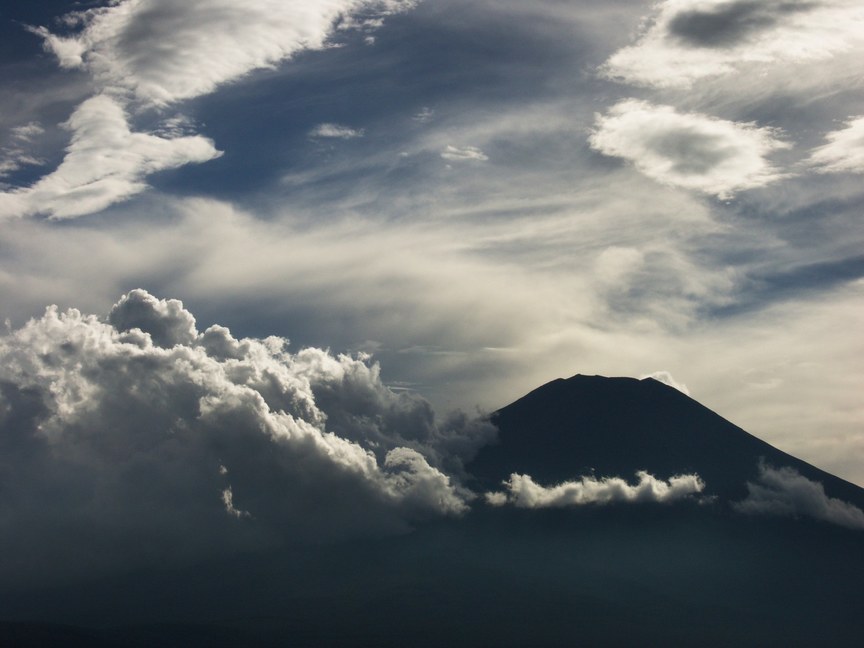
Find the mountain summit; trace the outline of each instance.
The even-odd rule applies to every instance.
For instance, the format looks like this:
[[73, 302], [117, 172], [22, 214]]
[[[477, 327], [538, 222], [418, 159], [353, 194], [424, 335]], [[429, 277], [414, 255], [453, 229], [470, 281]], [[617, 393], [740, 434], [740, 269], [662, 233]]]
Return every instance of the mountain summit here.
[[576, 375], [568, 379], [556, 379], [492, 414], [492, 420], [499, 431], [498, 441], [481, 449], [468, 468], [483, 489], [493, 488], [513, 473], [529, 473], [538, 483], [553, 484], [584, 475], [632, 477], [637, 471], [645, 471], [661, 479], [683, 474], [698, 474], [705, 483], [704, 494], [731, 501], [744, 499], [748, 494], [747, 484], [759, 480], [761, 467], [788, 468], [808, 479], [823, 485], [827, 495], [863, 505], [862, 489], [779, 450], [739, 428], [678, 390], [650, 378], [642, 379]]

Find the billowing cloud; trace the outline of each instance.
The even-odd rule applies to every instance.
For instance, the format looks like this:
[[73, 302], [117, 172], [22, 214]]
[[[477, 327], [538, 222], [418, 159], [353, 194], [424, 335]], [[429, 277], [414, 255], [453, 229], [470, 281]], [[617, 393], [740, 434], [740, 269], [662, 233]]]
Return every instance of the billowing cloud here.
[[790, 467], [775, 468], [762, 464], [757, 482], [748, 482], [747, 486], [749, 493], [746, 499], [734, 504], [736, 510], [749, 514], [761, 514], [779, 516], [804, 516], [854, 529], [864, 529], [864, 511], [849, 503], [827, 496], [821, 483], [808, 479]]
[[670, 106], [656, 105], [643, 101], [631, 99], [617, 103], [604, 115], [598, 115], [594, 131], [589, 139], [591, 147], [606, 155], [620, 157], [631, 162], [643, 174], [661, 183], [699, 191], [727, 199], [738, 191], [763, 186], [782, 177], [765, 157], [772, 152], [790, 146], [776, 138], [774, 131], [749, 124], [733, 122], [695, 113], [680, 113]]
[[149, 174], [195, 162], [204, 162], [221, 156], [211, 140], [201, 136], [181, 136], [165, 138], [155, 134], [131, 132], [124, 109], [115, 99], [104, 94], [89, 99], [79, 106], [65, 125], [73, 134], [63, 161], [55, 171], [42, 178], [29, 188], [0, 193], [0, 216], [10, 217], [44, 213], [57, 218], [69, 218], [101, 210], [114, 203], [141, 192], [147, 188], [145, 178]]
[[310, 132], [310, 137], [321, 138], [351, 139], [361, 137], [364, 133], [363, 129], [356, 129], [343, 125], [331, 123], [322, 123], [313, 128]]
[[670, 502], [682, 499], [702, 491], [705, 485], [698, 475], [676, 475], [665, 481], [657, 478], [645, 471], [637, 471], [638, 483], [631, 485], [621, 477], [603, 477], [583, 476], [578, 480], [565, 482], [549, 487], [538, 485], [530, 476], [514, 473], [503, 484], [507, 491], [486, 493], [485, 498], [488, 504], [495, 506], [509, 504], [522, 508], [556, 508], [594, 504], [607, 504], [619, 502]]
[[864, 173], [864, 116], [859, 116], [848, 121], [844, 128], [829, 133], [826, 137], [828, 143], [815, 149], [812, 153], [808, 161], [817, 171], [825, 173]]
[[470, 494], [445, 473], [445, 465], [457, 467], [495, 432], [490, 424], [457, 415], [440, 424], [426, 401], [415, 395], [393, 392], [382, 384], [377, 367], [364, 357], [335, 356], [314, 347], [290, 353], [285, 338], [235, 339], [227, 328], [214, 325], [199, 333], [193, 316], [176, 300], [159, 300], [142, 290], [131, 291], [116, 304], [106, 321], [73, 309], [62, 312], [55, 307], [0, 339], [0, 550], [20, 558], [0, 566], [3, 582], [35, 573], [130, 567], [288, 541], [358, 534], [398, 532], [429, 516], [464, 513]]
[[82, 67], [89, 71], [101, 86], [131, 91], [138, 100], [149, 104], [162, 105], [210, 93], [220, 85], [237, 79], [253, 70], [274, 66], [300, 51], [324, 48], [338, 18], [360, 10], [373, 10], [385, 14], [411, 6], [414, 0], [319, 0], [315, 2], [285, 2], [281, 0], [255, 0], [240, 4], [226, 0], [191, 0], [180, 3], [169, 0], [123, 0], [106, 7], [73, 14], [67, 20], [77, 20], [79, 32], [70, 36], [57, 36], [43, 28], [36, 30], [44, 39], [45, 47], [56, 55], [61, 65], [69, 68]]
[[447, 145], [440, 155], [443, 158], [450, 161], [487, 161], [488, 157], [483, 151], [478, 148], [471, 146], [465, 146], [459, 147], [452, 145]]
[[653, 19], [635, 44], [616, 52], [600, 70], [605, 76], [631, 83], [660, 87], [685, 86], [700, 78], [730, 74], [744, 66], [826, 59], [864, 44], [864, 7], [855, 0], [666, 0], [657, 5]]

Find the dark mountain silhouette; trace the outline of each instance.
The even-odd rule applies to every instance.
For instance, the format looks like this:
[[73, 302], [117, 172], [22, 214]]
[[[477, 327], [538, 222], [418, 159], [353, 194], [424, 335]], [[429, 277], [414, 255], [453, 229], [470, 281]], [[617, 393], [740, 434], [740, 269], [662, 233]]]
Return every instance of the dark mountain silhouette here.
[[465, 517], [425, 523], [407, 535], [291, 548], [216, 560], [179, 570], [156, 570], [49, 589], [0, 591], [0, 645], [216, 646], [455, 646], [459, 647], [658, 646], [859, 646], [864, 632], [864, 531], [807, 518], [743, 515], [728, 504], [747, 495], [746, 481], [758, 478], [759, 461], [793, 469], [823, 485], [830, 496], [860, 504], [862, 490], [772, 448], [676, 391], [654, 381], [576, 376], [550, 383], [492, 415], [501, 432], [498, 443], [484, 448], [469, 466], [477, 491], [498, 487], [511, 472], [529, 473], [541, 484], [551, 484], [579, 476], [593, 468], [597, 476], [631, 476], [641, 468], [663, 478], [682, 472], [699, 472], [714, 500], [540, 509], [487, 506], [479, 499]]
[[530, 473], [539, 483], [550, 484], [592, 473], [599, 477], [615, 475], [631, 479], [637, 470], [645, 470], [663, 479], [682, 473], [698, 473], [706, 483], [706, 492], [728, 500], [742, 500], [747, 494], [746, 482], [757, 480], [760, 462], [777, 467], [791, 467], [807, 478], [822, 483], [828, 495], [863, 505], [862, 489], [785, 453], [749, 434], [677, 390], [652, 379], [616, 378], [577, 375], [571, 378], [552, 381], [493, 414], [492, 419], [499, 431], [499, 442], [482, 449], [469, 468], [482, 488], [494, 488], [513, 472]]

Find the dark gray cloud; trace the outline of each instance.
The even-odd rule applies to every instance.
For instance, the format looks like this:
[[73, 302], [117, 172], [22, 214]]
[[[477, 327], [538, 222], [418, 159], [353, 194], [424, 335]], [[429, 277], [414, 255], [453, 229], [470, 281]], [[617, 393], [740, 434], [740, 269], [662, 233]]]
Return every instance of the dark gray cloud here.
[[736, 2], [726, 2], [705, 10], [698, 9], [678, 12], [668, 23], [669, 34], [694, 47], [727, 47], [739, 44], [780, 23], [785, 16], [808, 11], [819, 6], [816, 2], [771, 2], [744, 0]]
[[178, 300], [159, 300], [140, 289], [123, 296], [106, 321], [71, 310], [48, 309], [44, 315], [0, 339], [0, 478], [0, 551], [17, 559], [2, 563], [1, 580], [47, 579], [197, 559], [210, 555], [286, 542], [405, 531], [422, 518], [463, 513], [472, 495], [443, 471], [444, 465], [456, 468], [493, 434], [490, 424], [453, 416], [440, 426], [428, 404], [417, 396], [393, 393], [380, 382], [378, 367], [364, 358], [334, 355], [312, 347], [291, 355], [283, 338], [235, 339], [225, 327], [212, 326], [199, 335], [194, 318]]
[[803, 516], [855, 529], [864, 529], [864, 511], [849, 503], [827, 495], [822, 484], [806, 478], [792, 468], [786, 467], [776, 468], [762, 464], [757, 482], [748, 482], [748, 497], [733, 506], [741, 513], [796, 517]]

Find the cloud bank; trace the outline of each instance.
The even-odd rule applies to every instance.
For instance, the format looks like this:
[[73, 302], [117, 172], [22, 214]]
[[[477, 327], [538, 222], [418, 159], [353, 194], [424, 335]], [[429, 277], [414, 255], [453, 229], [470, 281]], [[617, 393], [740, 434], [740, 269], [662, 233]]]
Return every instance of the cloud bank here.
[[289, 353], [285, 338], [235, 339], [225, 327], [212, 326], [199, 333], [193, 315], [177, 300], [159, 300], [142, 290], [133, 290], [116, 303], [106, 321], [73, 309], [61, 312], [55, 307], [0, 339], [0, 551], [17, 559], [3, 562], [0, 572], [3, 581], [118, 567], [131, 568], [286, 542], [405, 531], [426, 517], [463, 514], [472, 495], [445, 472], [445, 466], [456, 469], [495, 433], [490, 424], [455, 415], [440, 423], [426, 401], [412, 394], [391, 392], [381, 381], [378, 368], [365, 357], [336, 356], [315, 347]]
[[855, 0], [667, 0], [658, 4], [653, 18], [636, 43], [613, 54], [601, 69], [603, 76], [635, 84], [658, 87], [686, 86], [699, 79], [731, 74], [745, 66], [827, 59], [864, 44], [864, 7]]
[[774, 468], [766, 465], [761, 465], [757, 483], [747, 482], [749, 494], [745, 499], [733, 505], [735, 509], [743, 513], [793, 517], [804, 516], [854, 529], [864, 529], [864, 511], [849, 503], [827, 496], [821, 483], [807, 479], [791, 467]]
[[694, 190], [726, 199], [739, 191], [763, 186], [783, 177], [765, 157], [772, 152], [790, 146], [777, 138], [771, 129], [724, 120], [696, 113], [680, 113], [670, 106], [655, 105], [645, 101], [630, 99], [617, 103], [604, 115], [597, 115], [594, 131], [589, 140], [591, 147], [606, 155], [620, 157], [631, 162], [641, 173], [663, 184]]
[[595, 504], [607, 504], [621, 502], [673, 502], [703, 491], [705, 484], [696, 474], [672, 476], [668, 481], [658, 479], [645, 471], [637, 471], [638, 483], [631, 485], [621, 477], [607, 477], [599, 478], [583, 476], [579, 480], [569, 481], [550, 487], [538, 485], [529, 475], [513, 474], [503, 484], [507, 490], [503, 492], [489, 492], [485, 494], [486, 503], [495, 506], [511, 505], [521, 508], [557, 508]]

